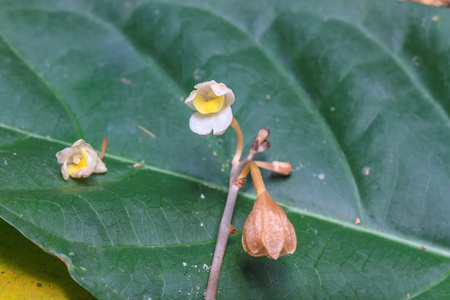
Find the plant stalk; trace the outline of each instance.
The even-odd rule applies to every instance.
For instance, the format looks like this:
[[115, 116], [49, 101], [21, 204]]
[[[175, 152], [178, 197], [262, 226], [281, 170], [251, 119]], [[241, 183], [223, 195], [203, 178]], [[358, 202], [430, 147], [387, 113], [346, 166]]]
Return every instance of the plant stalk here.
[[217, 293], [220, 272], [229, 236], [231, 234], [230, 225], [237, 196], [240, 188], [235, 183], [235, 181], [242, 170], [249, 162], [253, 160], [255, 153], [249, 153], [246, 159], [232, 166], [230, 174], [230, 181], [226, 204], [219, 229], [215, 250], [209, 276], [208, 283], [205, 295], [205, 300], [214, 300]]
[[[244, 160], [240, 161], [243, 149], [243, 134], [237, 121], [234, 117], [231, 124], [236, 133], [237, 139], [237, 148], [232, 161], [232, 166], [230, 174], [230, 181], [226, 204], [220, 225], [216, 245], [205, 295], [205, 300], [214, 300], [216, 297], [221, 268], [229, 236], [232, 232], [231, 221], [236, 200], [239, 190], [242, 185], [236, 184], [236, 180], [242, 171], [253, 159], [257, 153], [267, 150], [270, 145], [266, 140], [269, 133], [267, 129], [260, 130], [254, 144], [255, 147], [251, 147], [248, 155]], [[260, 147], [260, 143], [265, 143], [266, 147]]]

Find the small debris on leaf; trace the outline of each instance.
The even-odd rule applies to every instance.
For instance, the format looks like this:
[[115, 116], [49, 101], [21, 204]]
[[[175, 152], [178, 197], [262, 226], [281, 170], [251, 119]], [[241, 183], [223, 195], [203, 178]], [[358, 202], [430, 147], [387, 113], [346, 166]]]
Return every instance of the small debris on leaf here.
[[368, 167], [364, 167], [363, 170], [363, 174], [367, 176], [367, 174], [368, 176], [370, 172], [370, 168]]
[[128, 79], [124, 77], [122, 79], [121, 77], [121, 82], [125, 84], [131, 84], [131, 81]]
[[140, 129], [149, 135], [154, 138], [156, 138], [156, 135], [151, 132], [142, 126], [140, 125], [138, 125], [139, 130]]
[[135, 163], [133, 166], [134, 168], [138, 168], [142, 167], [145, 161], [143, 160], [139, 163]]

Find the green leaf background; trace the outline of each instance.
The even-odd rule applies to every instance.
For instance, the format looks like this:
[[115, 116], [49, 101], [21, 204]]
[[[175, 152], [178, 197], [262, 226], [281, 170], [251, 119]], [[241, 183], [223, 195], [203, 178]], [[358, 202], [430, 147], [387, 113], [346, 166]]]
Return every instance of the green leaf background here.
[[[222, 136], [197, 136], [189, 130], [188, 120], [192, 112], [182, 101], [198, 82], [214, 79], [232, 88], [238, 100], [231, 107], [242, 128], [247, 149], [259, 128], [270, 128], [272, 148], [257, 158], [268, 161], [290, 161], [295, 170], [287, 179], [263, 171], [268, 192], [283, 206], [296, 230], [299, 243], [295, 254], [275, 260], [249, 257], [241, 248], [241, 230], [255, 198], [251, 184], [245, 185], [238, 199], [232, 222], [239, 234], [230, 237], [219, 286], [218, 299], [400, 299], [410, 296], [419, 299], [443, 299], [450, 296], [450, 100], [450, 10], [399, 2], [361, 0], [279, 1], [210, 1], [188, 0], [162, 1], [0, 0], [0, 217], [48, 252], [65, 261], [74, 280], [100, 299], [203, 298], [216, 236], [225, 201], [231, 158], [237, 143], [231, 129]], [[107, 173], [82, 180], [63, 180], [54, 154], [82, 137], [98, 150], [103, 136], [108, 136]], [[140, 124], [158, 137], [152, 138], [137, 128]], [[145, 160], [144, 167], [135, 169], [132, 164]], [[353, 225], [356, 218], [362, 219], [359, 226]]]

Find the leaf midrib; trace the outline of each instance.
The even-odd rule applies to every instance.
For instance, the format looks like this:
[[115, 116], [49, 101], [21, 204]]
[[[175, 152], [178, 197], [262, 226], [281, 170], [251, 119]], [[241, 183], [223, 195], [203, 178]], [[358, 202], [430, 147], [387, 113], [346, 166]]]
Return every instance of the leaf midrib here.
[[[277, 202], [283, 207], [284, 207], [287, 213], [291, 212], [301, 215], [305, 215], [314, 218], [346, 228], [350, 228], [355, 231], [367, 233], [388, 240], [417, 249], [420, 249], [423, 244], [427, 245], [427, 251], [443, 257], [450, 258], [450, 250], [430, 243], [427, 241], [421, 242], [420, 240], [412, 241], [402, 237], [376, 229], [363, 226], [357, 226], [345, 221], [305, 210], [279, 201]], [[219, 185], [203, 180], [183, 174], [149, 165], [143, 165], [141, 169], [145, 169], [157, 172], [176, 177], [207, 186], [215, 185], [214, 187], [223, 192], [227, 192], [227, 186]], [[26, 134], [34, 138], [56, 143], [66, 146], [70, 146], [70, 144], [66, 142], [32, 133], [31, 133], [0, 123], [0, 127]], [[125, 158], [115, 155], [105, 154], [106, 157], [121, 162], [133, 164], [138, 162], [131, 159]], [[256, 196], [250, 193], [240, 192], [239, 196], [252, 203], [254, 202], [255, 197]], [[193, 245], [198, 243], [182, 244], [175, 244], [159, 246], [147, 246], [147, 247], [161, 247], [188, 245]], [[79, 243], [83, 243], [90, 247], [101, 248], [110, 248], [116, 246], [93, 246], [86, 243], [76, 241]], [[126, 247], [146, 247], [139, 245], [130, 245]], [[64, 237], [58, 235], [60, 238], [65, 239]], [[208, 241], [203, 241], [201, 243], [205, 243]], [[66, 188], [74, 188], [72, 186]], [[214, 241], [214, 239], [209, 241]]]
[[[287, 213], [295, 213], [313, 218], [339, 226], [338, 230], [341, 229], [350, 229], [359, 232], [370, 234], [379, 238], [383, 239], [416, 249], [420, 249], [424, 243], [408, 240], [408, 239], [367, 227], [350, 224], [343, 221], [325, 216], [280, 203], [281, 206], [284, 207]], [[216, 239], [212, 239], [196, 242], [176, 244], [156, 245], [116, 245], [96, 246], [80, 241], [67, 239], [67, 238], [45, 228], [38, 226], [31, 221], [25, 219], [24, 221], [31, 224], [37, 228], [63, 240], [70, 242], [74, 242], [91, 248], [98, 249], [123, 248], [162, 248], [179, 247], [209, 244], [217, 240]], [[426, 250], [428, 252], [446, 258], [450, 258], [450, 250], [431, 244], [425, 243], [427, 245]], [[254, 198], [246, 193], [241, 193], [238, 195], [248, 201], [253, 203]], [[8, 209], [1, 204], [0, 204], [3, 208]], [[242, 230], [236, 233], [241, 234]], [[11, 213], [15, 214], [12, 210]], [[33, 240], [38, 241], [33, 238]]]

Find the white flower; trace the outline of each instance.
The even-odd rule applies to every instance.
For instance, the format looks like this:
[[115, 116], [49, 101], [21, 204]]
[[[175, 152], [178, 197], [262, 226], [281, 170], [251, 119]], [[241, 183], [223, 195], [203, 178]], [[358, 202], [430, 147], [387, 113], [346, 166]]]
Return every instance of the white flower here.
[[61, 168], [62, 176], [66, 181], [70, 176], [74, 178], [84, 178], [88, 177], [93, 173], [105, 173], [107, 169], [103, 161], [99, 158], [97, 154], [90, 144], [86, 143], [82, 138], [73, 144], [70, 148], [66, 148], [56, 154], [57, 159], [59, 164], [63, 164]]
[[230, 105], [234, 103], [235, 99], [233, 92], [224, 84], [212, 80], [206, 82], [200, 83], [194, 86], [195, 90], [191, 92], [185, 103], [192, 109], [198, 111], [192, 115], [189, 121], [190, 129], [194, 132], [201, 135], [208, 135], [212, 130], [214, 135], [222, 135], [232, 122], [233, 116]]

